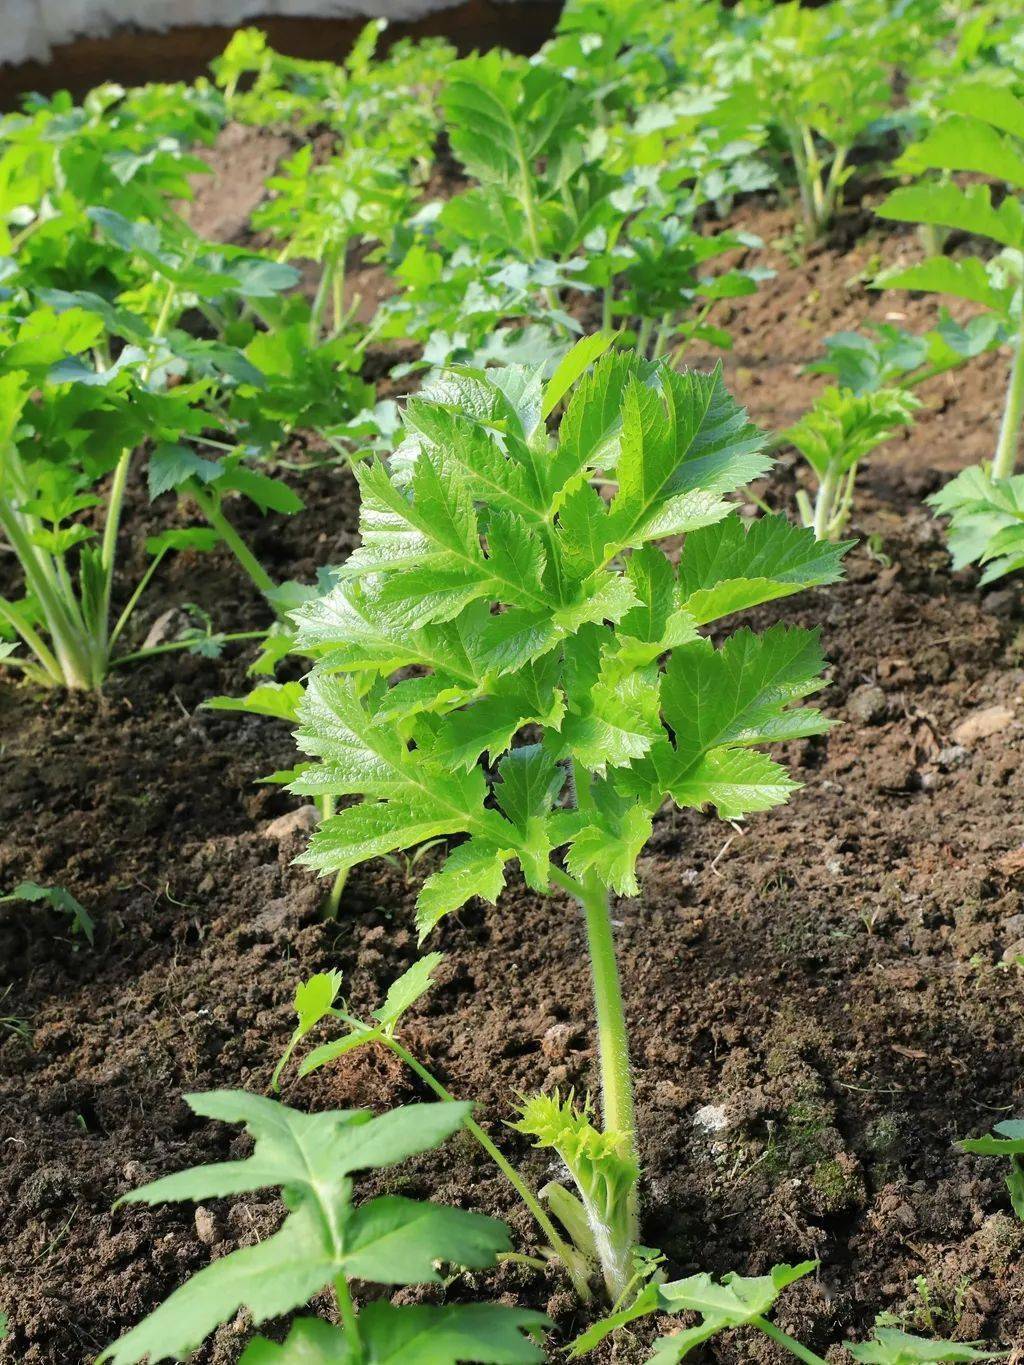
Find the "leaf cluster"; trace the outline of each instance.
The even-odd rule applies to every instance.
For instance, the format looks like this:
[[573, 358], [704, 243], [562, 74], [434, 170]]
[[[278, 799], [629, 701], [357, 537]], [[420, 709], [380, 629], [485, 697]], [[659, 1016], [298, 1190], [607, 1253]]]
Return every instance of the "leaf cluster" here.
[[521, 1333], [544, 1327], [541, 1314], [487, 1305], [435, 1308], [397, 1307], [382, 1299], [370, 1304], [356, 1319], [343, 1312], [352, 1305], [346, 1283], [352, 1278], [389, 1286], [440, 1282], [439, 1264], [484, 1269], [510, 1247], [505, 1225], [483, 1215], [388, 1194], [355, 1204], [352, 1175], [363, 1170], [386, 1168], [439, 1145], [462, 1125], [472, 1106], [458, 1103], [415, 1104], [374, 1117], [366, 1110], [332, 1111], [308, 1115], [269, 1099], [233, 1090], [184, 1097], [195, 1114], [244, 1125], [255, 1141], [251, 1157], [186, 1170], [154, 1181], [122, 1198], [121, 1203], [207, 1200], [280, 1186], [287, 1213], [278, 1231], [252, 1246], [233, 1251], [197, 1273], [143, 1321], [101, 1354], [99, 1361], [116, 1365], [184, 1359], [217, 1327], [245, 1307], [255, 1325], [303, 1306], [326, 1286], [337, 1286], [345, 1323], [342, 1329], [300, 1319], [284, 1348], [260, 1340], [247, 1349], [248, 1362], [284, 1360], [307, 1348], [314, 1352], [308, 1359], [343, 1360], [353, 1365], [388, 1359], [419, 1359], [441, 1365], [463, 1361], [526, 1362], [543, 1359], [538, 1349]]
[[[451, 372], [406, 405], [406, 439], [389, 463], [360, 468], [362, 546], [346, 561], [331, 592], [295, 612], [297, 647], [318, 657], [300, 711], [299, 745], [314, 761], [292, 787], [301, 794], [364, 798], [322, 825], [302, 861], [326, 873], [440, 836], [464, 836], [419, 894], [420, 934], [475, 895], [495, 902], [514, 859], [531, 887], [547, 889], [552, 855], [561, 848], [572, 876], [593, 875], [622, 895], [636, 892], [635, 864], [664, 798], [734, 818], [782, 801], [796, 784], [757, 745], [819, 732], [828, 725], [816, 711], [789, 707], [818, 687], [822, 662], [815, 632], [775, 627], [761, 636], [740, 630], [716, 648], [698, 629], [737, 610], [837, 578], [842, 548], [824, 547], [780, 518], [766, 518], [745, 530], [725, 494], [764, 472], [763, 439], [725, 391], [720, 374], [677, 373], [627, 353], [609, 352], [588, 370], [602, 339], [581, 343], [546, 384], [538, 368]], [[557, 437], [549, 435], [546, 419], [564, 401]], [[685, 535], [677, 563], [660, 546]]]

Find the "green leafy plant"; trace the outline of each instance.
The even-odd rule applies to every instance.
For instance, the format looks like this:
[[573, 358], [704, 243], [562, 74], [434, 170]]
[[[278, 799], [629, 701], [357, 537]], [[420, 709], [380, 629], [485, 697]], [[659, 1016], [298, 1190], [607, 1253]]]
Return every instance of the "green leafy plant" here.
[[[636, 862], [664, 800], [734, 819], [782, 802], [798, 784], [757, 745], [822, 732], [830, 724], [816, 711], [789, 707], [822, 685], [817, 633], [778, 626], [759, 636], [742, 629], [715, 648], [699, 629], [738, 610], [838, 579], [843, 548], [823, 545], [777, 516], [743, 527], [726, 495], [765, 471], [764, 439], [726, 392], [720, 374], [678, 373], [629, 353], [599, 354], [609, 338], [580, 342], [546, 383], [539, 368], [452, 372], [405, 407], [406, 440], [388, 463], [360, 466], [362, 545], [343, 566], [334, 590], [294, 612], [297, 647], [317, 657], [300, 711], [298, 743], [315, 761], [291, 787], [299, 793], [363, 798], [320, 826], [301, 861], [327, 874], [445, 835], [461, 838], [417, 897], [420, 937], [474, 896], [495, 903], [513, 860], [536, 892], [566, 891], [583, 910], [592, 965], [601, 1067], [601, 1141], [574, 1118], [577, 1196], [559, 1197], [577, 1227], [587, 1224], [612, 1299], [629, 1283], [638, 1227], [634, 1102], [611, 916], [611, 896], [638, 894]], [[584, 1165], [607, 1157], [620, 1201], [608, 1226], [590, 1198], [594, 1183]], [[676, 564], [657, 542], [686, 536]], [[556, 436], [547, 420], [565, 403]], [[539, 1142], [552, 1133], [547, 1111]]]
[[995, 1125], [992, 1134], [975, 1139], [964, 1140], [960, 1144], [963, 1150], [974, 1154], [1007, 1158], [1010, 1163], [1010, 1173], [1006, 1181], [1013, 1210], [1024, 1221], [1024, 1120], [1004, 1120]]
[[[338, 1001], [343, 979], [340, 972], [319, 973], [299, 984], [295, 991], [296, 1028], [272, 1076], [271, 1085], [275, 1089], [297, 1046], [326, 1019], [338, 1020], [347, 1027], [343, 1036], [309, 1051], [300, 1064], [299, 1075], [303, 1077], [363, 1046], [379, 1044], [397, 1056], [441, 1101], [453, 1101], [453, 1094], [411, 1053], [398, 1034], [404, 1015], [432, 988], [434, 974], [444, 957], [435, 951], [418, 960], [391, 985], [383, 1002], [366, 1019], [355, 1015], [347, 1001]], [[582, 1298], [589, 1299], [588, 1263], [561, 1237], [522, 1174], [515, 1169], [474, 1118], [467, 1117], [465, 1127], [509, 1181], [534, 1218], [547, 1241], [544, 1257], [561, 1263]]]
[[350, 147], [373, 147], [406, 163], [415, 181], [428, 171], [439, 120], [433, 96], [455, 54], [450, 45], [439, 39], [394, 41], [383, 55], [377, 50], [388, 21], [379, 18], [366, 24], [343, 62], [295, 58], [274, 50], [260, 29], [238, 29], [211, 67], [231, 115], [242, 122], [274, 126], [291, 123], [303, 128], [326, 125]]
[[811, 527], [818, 540], [836, 540], [849, 521], [858, 466], [879, 446], [911, 423], [913, 412], [921, 405], [910, 391], [899, 388], [879, 388], [858, 394], [850, 390], [831, 386], [823, 390], [805, 416], [781, 434], [781, 439], [794, 446], [805, 458], [817, 477], [818, 484], [813, 507], [808, 493], [801, 488], [796, 497], [804, 526]]
[[938, 515], [949, 517], [948, 541], [954, 567], [958, 569], [975, 563], [981, 567], [980, 585], [985, 586], [1024, 567], [1024, 473], [998, 479], [984, 466], [971, 466], [963, 471], [927, 500]]
[[794, 165], [804, 221], [812, 232], [820, 233], [833, 217], [843, 188], [853, 172], [850, 156], [858, 144], [870, 137], [891, 103], [885, 55], [879, 46], [867, 41], [860, 25], [848, 21], [845, 4], [833, 3], [810, 10], [795, 1], [766, 8], [754, 32], [742, 27], [715, 52], [721, 79], [748, 87], [762, 119], [778, 131]]
[[[697, 1325], [660, 1337], [648, 1365], [674, 1365], [723, 1330], [748, 1327], [765, 1335], [805, 1365], [827, 1365], [823, 1358], [783, 1331], [767, 1317], [787, 1287], [817, 1269], [817, 1261], [792, 1265], [778, 1265], [767, 1276], [747, 1277], [730, 1272], [717, 1281], [705, 1272], [673, 1283], [648, 1284], [631, 1305], [599, 1321], [574, 1342], [569, 1356], [576, 1358], [591, 1352], [611, 1331], [652, 1313], [698, 1313], [701, 1320]], [[968, 1344], [926, 1340], [893, 1328], [877, 1327], [871, 1341], [855, 1345], [846, 1342], [846, 1349], [855, 1361], [879, 1365], [940, 1365], [944, 1362], [967, 1362], [1005, 1358], [1005, 1353], [981, 1351]]]
[[[305, 144], [266, 183], [272, 195], [253, 213], [253, 226], [270, 231], [277, 240], [285, 243], [277, 259], [307, 258], [320, 265], [320, 276], [310, 315], [310, 340], [336, 336], [344, 329], [358, 301], [346, 312], [344, 301], [346, 266], [350, 248], [359, 243], [388, 245], [412, 209], [412, 191], [402, 165], [384, 158], [376, 148], [359, 147], [342, 151], [326, 161], [314, 164], [312, 144]], [[330, 325], [327, 321], [327, 303], [331, 303]]]
[[992, 464], [993, 478], [1005, 478], [1014, 470], [1024, 401], [1024, 314], [1022, 310], [1021, 253], [1024, 248], [1024, 206], [1011, 190], [1024, 188], [1024, 104], [1006, 88], [979, 80], [959, 85], [941, 101], [947, 114], [922, 141], [907, 148], [898, 166], [917, 175], [930, 171], [975, 172], [1010, 187], [999, 205], [993, 203], [991, 186], [984, 184], [959, 185], [925, 180], [892, 192], [878, 209], [879, 216], [900, 221], [945, 226], [969, 232], [1003, 248], [994, 258], [936, 256], [920, 264], [881, 275], [875, 286], [949, 294], [987, 308], [1013, 331], [1015, 349], [998, 443]]
[[84, 906], [63, 887], [45, 887], [27, 879], [21, 882], [9, 893], [0, 897], [0, 905], [18, 902], [32, 903], [45, 902], [53, 909], [70, 917], [73, 934], [81, 933], [92, 946], [94, 942], [95, 925], [91, 916]]
[[1007, 1353], [979, 1350], [970, 1344], [928, 1340], [893, 1328], [877, 1327], [872, 1341], [856, 1345], [848, 1344], [847, 1349], [852, 1357], [863, 1365], [940, 1365], [1006, 1358]]
[[456, 62], [450, 69], [441, 97], [451, 147], [462, 164], [481, 184], [456, 201], [461, 214], [487, 212], [502, 222], [515, 224], [530, 257], [536, 261], [551, 257], [567, 243], [558, 241], [565, 214], [564, 197], [582, 160], [583, 123], [587, 107], [564, 77], [545, 65], [519, 63], [497, 51]]
[[908, 148], [900, 162], [903, 169], [918, 174], [929, 171], [978, 173], [1009, 187], [1000, 202], [994, 202], [989, 184], [956, 185], [948, 176], [936, 182], [927, 180], [893, 191], [877, 211], [885, 218], [963, 230], [1003, 248], [993, 258], [935, 256], [918, 265], [885, 274], [876, 282], [879, 287], [911, 289], [948, 294], [987, 308], [993, 326], [1012, 338], [1014, 349], [999, 436], [991, 465], [966, 470], [928, 501], [939, 514], [949, 518], [949, 543], [956, 568], [975, 562], [985, 566], [983, 582], [989, 582], [1020, 566], [1024, 543], [1020, 528], [1021, 487], [1014, 476], [1024, 404], [1024, 207], [1017, 191], [1024, 190], [1024, 104], [1004, 85], [976, 78], [961, 83], [939, 101], [946, 114], [921, 141]]
[[439, 1145], [465, 1122], [472, 1106], [452, 1103], [410, 1105], [373, 1118], [365, 1109], [306, 1114], [261, 1097], [234, 1090], [185, 1096], [195, 1114], [244, 1125], [256, 1141], [251, 1157], [195, 1168], [159, 1179], [125, 1196], [119, 1203], [201, 1200], [280, 1186], [287, 1213], [278, 1231], [254, 1245], [232, 1252], [199, 1272], [136, 1327], [103, 1352], [98, 1361], [117, 1365], [185, 1359], [214, 1329], [245, 1307], [256, 1325], [300, 1307], [325, 1288], [332, 1286], [342, 1327], [304, 1319], [295, 1325], [285, 1349], [261, 1340], [247, 1348], [249, 1363], [297, 1358], [301, 1350], [319, 1351], [322, 1358], [365, 1365], [419, 1347], [438, 1365], [463, 1361], [508, 1361], [510, 1365], [542, 1359], [542, 1354], [522, 1332], [535, 1332], [546, 1324], [541, 1314], [494, 1306], [395, 1307], [383, 1298], [356, 1312], [349, 1281], [356, 1279], [387, 1285], [439, 1283], [438, 1263], [478, 1269], [490, 1266], [510, 1244], [504, 1224], [479, 1214], [394, 1196], [379, 1196], [360, 1205], [353, 1203], [353, 1173], [384, 1168]]
[[927, 380], [963, 364], [967, 360], [1004, 345], [1009, 335], [1006, 325], [992, 313], [982, 313], [960, 324], [943, 308], [938, 326], [918, 336], [891, 323], [873, 324], [868, 333], [850, 332], [837, 333], [825, 339], [825, 356], [807, 367], [809, 372], [832, 376], [837, 386], [859, 395], [888, 387], [915, 389]]
[[805, 1361], [820, 1360], [766, 1318], [785, 1288], [816, 1269], [818, 1263], [811, 1261], [795, 1266], [777, 1265], [769, 1275], [752, 1278], [729, 1273], [719, 1283], [706, 1273], [669, 1283], [648, 1285], [630, 1306], [598, 1322], [574, 1342], [570, 1355], [575, 1358], [589, 1353], [610, 1333], [628, 1323], [657, 1312], [667, 1313], [696, 1312], [702, 1316], [698, 1325], [659, 1339], [649, 1365], [673, 1365], [722, 1330], [750, 1325]]

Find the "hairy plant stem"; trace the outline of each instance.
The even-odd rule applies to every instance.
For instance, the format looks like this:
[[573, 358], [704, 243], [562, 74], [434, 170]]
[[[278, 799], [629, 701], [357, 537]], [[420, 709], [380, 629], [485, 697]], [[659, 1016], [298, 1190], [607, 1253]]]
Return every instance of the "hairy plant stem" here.
[[992, 477], [997, 479], [1010, 477], [1016, 464], [1018, 443], [1022, 412], [1024, 408], [1024, 300], [1022, 300], [1020, 320], [997, 447], [992, 466]]
[[602, 1079], [602, 1115], [605, 1128], [627, 1135], [632, 1156], [636, 1159], [635, 1110], [628, 1047], [628, 1036], [614, 945], [610, 900], [607, 889], [590, 874], [580, 885], [591, 965]]
[[[466, 1121], [466, 1128], [509, 1181], [532, 1215], [569, 1276], [582, 1302], [587, 1302], [591, 1299], [584, 1260], [559, 1235], [552, 1221], [524, 1179], [479, 1125], [471, 1118]], [[454, 1100], [453, 1094], [394, 1037], [381, 1034], [381, 1041], [441, 1099], [447, 1102]]]
[[802, 1361], [807, 1365], [827, 1365], [826, 1361], [781, 1330], [771, 1322], [762, 1316], [752, 1318], [752, 1323], [773, 1340], [777, 1342], [798, 1359]]
[[[540, 238], [536, 199], [534, 192], [532, 171], [524, 149], [516, 132], [516, 156], [519, 168], [522, 204], [526, 219], [527, 233], [530, 247], [535, 263], [544, 258]], [[553, 287], [547, 286], [540, 291], [548, 310], [553, 311], [558, 308], [558, 299]]]

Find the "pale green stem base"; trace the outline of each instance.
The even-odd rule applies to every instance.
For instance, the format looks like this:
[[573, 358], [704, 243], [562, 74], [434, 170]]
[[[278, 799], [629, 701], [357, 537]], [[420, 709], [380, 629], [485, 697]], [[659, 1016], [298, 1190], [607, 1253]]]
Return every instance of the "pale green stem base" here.
[[992, 466], [992, 477], [997, 479], [1010, 477], [1015, 469], [1022, 412], [1024, 408], [1024, 303], [1022, 303], [1022, 314], [1009, 380], [998, 444]]

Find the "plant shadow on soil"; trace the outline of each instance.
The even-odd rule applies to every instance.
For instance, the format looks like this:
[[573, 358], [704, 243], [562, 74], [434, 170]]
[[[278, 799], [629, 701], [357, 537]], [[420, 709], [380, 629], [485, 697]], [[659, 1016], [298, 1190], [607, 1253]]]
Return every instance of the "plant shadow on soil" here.
[[[645, 1239], [666, 1249], [671, 1272], [764, 1272], [776, 1261], [820, 1257], [820, 1273], [789, 1292], [776, 1317], [819, 1352], [889, 1311], [910, 1330], [966, 1338], [1024, 1341], [1024, 1229], [1011, 1217], [999, 1165], [963, 1155], [953, 1142], [1024, 1109], [1020, 1056], [1023, 975], [1010, 961], [1024, 946], [1022, 828], [1022, 724], [957, 746], [952, 731], [977, 708], [1018, 705], [1024, 680], [1024, 619], [1019, 586], [979, 595], [972, 574], [951, 575], [940, 532], [920, 502], [946, 472], [984, 457], [994, 441], [1004, 359], [985, 357], [931, 385], [922, 421], [862, 474], [847, 582], [753, 614], [752, 624], [821, 624], [831, 670], [822, 705], [841, 724], [828, 736], [790, 745], [785, 756], [805, 785], [783, 809], [736, 828], [694, 813], [664, 812], [641, 864], [643, 895], [618, 907], [618, 944], [631, 1023], [645, 1166]], [[354, 1007], [368, 1009], [416, 954], [411, 911], [418, 878], [379, 862], [353, 871], [338, 924], [319, 919], [320, 886], [292, 865], [303, 831], [271, 835], [268, 825], [298, 803], [257, 778], [294, 760], [289, 732], [279, 723], [196, 709], [210, 695], [243, 691], [248, 657], [233, 648], [220, 661], [173, 654], [115, 675], [101, 697], [44, 696], [0, 685], [0, 889], [24, 878], [68, 886], [97, 919], [96, 949], [68, 938], [67, 925], [35, 905], [0, 909], [1, 1012], [28, 1027], [0, 1026], [0, 1190], [5, 1212], [0, 1301], [12, 1324], [0, 1361], [64, 1365], [88, 1360], [210, 1259], [272, 1231], [281, 1208], [272, 1194], [210, 1205], [110, 1211], [114, 1198], [153, 1176], [245, 1151], [237, 1132], [193, 1118], [181, 1093], [224, 1086], [263, 1090], [291, 1028], [290, 996], [304, 975], [338, 966]], [[550, 1164], [502, 1126], [523, 1089], [595, 1085], [583, 928], [571, 906], [513, 885], [497, 909], [472, 909], [445, 922], [430, 945], [448, 954], [436, 988], [410, 1023], [409, 1042], [541, 1182]], [[893, 310], [862, 283], [870, 261], [912, 257], [915, 240], [855, 212], [800, 264], [770, 245], [758, 256], [779, 274], [735, 312], [728, 381], [763, 426], [780, 428], [804, 410], [817, 383], [800, 372], [826, 334]], [[273, 573], [308, 577], [355, 544], [356, 490], [348, 473], [323, 469], [301, 483], [308, 510], [284, 526], [238, 513]], [[391, 1173], [387, 1187], [504, 1215], [527, 1245], [534, 1230], [478, 1149], [459, 1138], [444, 1151]], [[184, 600], [206, 608], [225, 631], [261, 624], [261, 605], [226, 557], [169, 564], [139, 629]], [[389, 1106], [422, 1096], [392, 1057], [364, 1051], [283, 1092], [297, 1107]], [[265, 175], [266, 134], [232, 131], [196, 211], [217, 216], [224, 238], [244, 236], [245, 175]], [[585, 1321], [557, 1280], [511, 1266], [445, 1291], [547, 1308], [565, 1341]], [[781, 1359], [768, 1340], [726, 1333], [699, 1358], [720, 1365]], [[139, 479], [122, 535], [127, 568], [171, 505], [149, 508]], [[754, 201], [735, 216], [770, 243], [793, 226], [789, 210]], [[595, 1354], [595, 1361], [643, 1362], [653, 1329], [649, 1323]], [[224, 1327], [195, 1360], [236, 1362], [245, 1340], [244, 1323]], [[787, 457], [758, 491], [772, 506], [790, 506], [798, 472]], [[928, 325], [929, 305], [908, 301], [908, 325]], [[880, 536], [883, 559], [863, 545]]]

